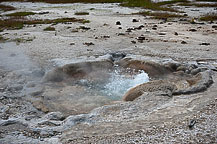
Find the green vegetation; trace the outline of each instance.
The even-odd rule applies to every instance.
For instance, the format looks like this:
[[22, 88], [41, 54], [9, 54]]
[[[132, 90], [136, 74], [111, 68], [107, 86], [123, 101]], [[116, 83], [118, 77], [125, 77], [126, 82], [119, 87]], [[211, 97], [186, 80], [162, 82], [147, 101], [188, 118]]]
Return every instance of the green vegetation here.
[[12, 30], [17, 29], [22, 29], [24, 25], [28, 25], [41, 24], [53, 24], [64, 23], [73, 22], [84, 23], [88, 23], [91, 21], [83, 19], [69, 18], [62, 18], [50, 20], [29, 20], [22, 18], [17, 19], [15, 18], [11, 18], [9, 19], [1, 20], [0, 18], [0, 30], [8, 29]]
[[43, 30], [46, 31], [55, 31], [55, 28], [53, 27], [49, 27], [51, 26], [47, 27]]
[[189, 6], [202, 7], [217, 7], [217, 3], [182, 3], [178, 5], [183, 6]]
[[76, 12], [75, 15], [89, 15], [89, 13], [87, 12]]
[[8, 11], [15, 10], [15, 8], [11, 6], [8, 6], [0, 4], [0, 10], [4, 11]]
[[162, 6], [169, 5], [182, 2], [182, 3], [185, 2], [189, 2], [186, 0], [176, 0], [161, 2], [155, 3], [150, 0], [126, 0], [128, 1], [121, 4], [122, 6], [133, 7], [141, 7], [152, 10], [165, 11], [175, 12], [179, 12], [178, 10], [168, 7], [164, 7]]
[[204, 21], [217, 21], [217, 13], [210, 13], [208, 14], [207, 14], [199, 18], [199, 20]]
[[197, 1], [210, 2], [217, 2], [217, 0], [195, 0]]
[[79, 3], [77, 2], [84, 3], [121, 3], [122, 6], [133, 7], [142, 7], [147, 9], [156, 10], [165, 11], [178, 12], [178, 10], [168, 7], [164, 7], [165, 5], [169, 5], [178, 3], [183, 2], [181, 3], [189, 2], [186, 0], [174, 0], [162, 2], [156, 2], [158, 3], [153, 2], [150, 0], [4, 0], [7, 1], [24, 1], [39, 2], [56, 3]]
[[184, 17], [183, 15], [175, 14], [173, 14], [165, 12], [151, 12], [147, 11], [145, 12], [135, 13], [137, 14], [145, 16], [153, 16], [154, 19], [166, 19], [171, 18]]
[[17, 17], [22, 16], [35, 15], [37, 13], [31, 12], [16, 12], [14, 13], [8, 14], [5, 16], [19, 16]]

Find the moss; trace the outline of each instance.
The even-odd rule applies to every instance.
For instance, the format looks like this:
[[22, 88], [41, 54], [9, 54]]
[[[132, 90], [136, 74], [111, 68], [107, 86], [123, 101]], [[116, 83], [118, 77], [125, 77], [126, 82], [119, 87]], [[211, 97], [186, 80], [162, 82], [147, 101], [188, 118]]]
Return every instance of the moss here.
[[11, 6], [4, 5], [0, 4], [0, 10], [5, 11], [9, 11], [17, 9]]
[[16, 12], [14, 13], [8, 14], [5, 16], [24, 16], [35, 15], [37, 13], [31, 12]]
[[204, 21], [217, 21], [217, 13], [210, 13], [208, 14], [207, 14], [199, 18], [199, 20]]
[[55, 31], [55, 28], [53, 27], [47, 27], [43, 30], [46, 31]]
[[87, 12], [76, 12], [75, 15], [89, 15], [89, 13]]
[[89, 20], [73, 18], [64, 18], [49, 20], [29, 20], [22, 18], [16, 19], [18, 18], [9, 18], [11, 19], [0, 20], [0, 30], [8, 29], [12, 30], [17, 29], [22, 29], [24, 26], [25, 25], [43, 24], [56, 24], [61, 23], [76, 22], [84, 24], [84, 23], [88, 23], [90, 22]]

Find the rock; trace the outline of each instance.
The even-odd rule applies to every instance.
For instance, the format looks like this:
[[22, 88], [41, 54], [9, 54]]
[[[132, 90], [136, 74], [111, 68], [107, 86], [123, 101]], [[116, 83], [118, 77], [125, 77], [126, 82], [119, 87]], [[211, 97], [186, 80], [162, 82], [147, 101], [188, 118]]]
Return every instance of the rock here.
[[137, 40], [145, 40], [145, 36], [139, 36], [138, 38], [137, 36]]
[[49, 12], [39, 12], [40, 15], [49, 14]]
[[187, 67], [183, 65], [182, 65], [178, 67], [177, 70], [178, 71], [184, 71], [184, 73], [187, 69]]
[[133, 19], [132, 22], [139, 22], [139, 20], [135, 19]]
[[212, 28], [217, 29], [217, 25], [213, 25]]
[[161, 32], [157, 34], [161, 35], [166, 35], [166, 33], [164, 32]]
[[77, 29], [87, 30], [92, 29], [90, 27], [82, 26], [81, 26]]
[[125, 53], [115, 52], [117, 53], [110, 53], [112, 61], [116, 61], [121, 59], [127, 56], [126, 55]]
[[195, 75], [199, 73], [200, 71], [201, 73], [201, 69], [199, 68], [198, 68], [191, 70], [190, 74], [191, 73], [193, 75]]
[[188, 16], [188, 14], [184, 14], [184, 16]]
[[132, 32], [133, 28], [129, 28], [125, 31], [128, 32]]
[[178, 90], [172, 93], [175, 95], [184, 94], [188, 94], [204, 91], [209, 87], [210, 87], [213, 82], [212, 75], [210, 70], [205, 70], [207, 71], [201, 72], [197, 74], [193, 77], [189, 79], [186, 79], [186, 80], [191, 86], [187, 88], [182, 90]]
[[181, 44], [187, 44], [187, 42], [186, 41], [182, 41]]
[[154, 30], [157, 30], [157, 28], [155, 27], [151, 28]]
[[194, 32], [198, 31], [195, 29], [189, 29], [189, 31]]
[[195, 121], [194, 119], [190, 121], [188, 126], [191, 130], [196, 123], [196, 119]]
[[122, 29], [122, 27], [117, 28], [120, 29]]
[[70, 43], [70, 45], [75, 45], [75, 43]]
[[121, 36], [122, 34], [122, 36], [126, 34], [124, 33], [119, 33], [116, 35]]
[[209, 43], [204, 42], [199, 45], [202, 45], [207, 46], [211, 44]]
[[174, 71], [178, 70], [176, 69], [181, 65], [178, 63], [171, 63], [171, 62], [165, 65], [167, 66], [164, 67], [167, 67], [172, 70]]
[[160, 91], [160, 94], [171, 96], [173, 91], [176, 89], [176, 86], [168, 81], [164, 80], [155, 80], [157, 81], [153, 81], [139, 85], [127, 91], [127, 93], [123, 96], [123, 100], [126, 101], [132, 101], [144, 94], [146, 92], [155, 92], [159, 94]]
[[94, 45], [94, 43], [90, 42], [86, 42], [82, 44], [88, 46]]
[[118, 21], [117, 20], [116, 25], [121, 25], [121, 23], [122, 22]]
[[176, 33], [175, 31], [174, 35], [178, 35], [177, 31]]
[[131, 43], [136, 44], [136, 41], [131, 41]]

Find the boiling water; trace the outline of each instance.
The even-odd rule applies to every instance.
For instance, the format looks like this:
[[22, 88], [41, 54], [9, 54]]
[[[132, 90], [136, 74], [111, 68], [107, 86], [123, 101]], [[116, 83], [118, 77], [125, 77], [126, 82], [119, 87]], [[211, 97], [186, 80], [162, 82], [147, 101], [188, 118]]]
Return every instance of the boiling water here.
[[104, 86], [103, 93], [104, 93], [112, 99], [121, 99], [121, 98], [129, 89], [138, 85], [144, 83], [148, 82], [149, 80], [148, 74], [143, 71], [141, 71], [135, 75], [128, 75], [122, 74], [117, 70], [112, 73], [108, 83]]

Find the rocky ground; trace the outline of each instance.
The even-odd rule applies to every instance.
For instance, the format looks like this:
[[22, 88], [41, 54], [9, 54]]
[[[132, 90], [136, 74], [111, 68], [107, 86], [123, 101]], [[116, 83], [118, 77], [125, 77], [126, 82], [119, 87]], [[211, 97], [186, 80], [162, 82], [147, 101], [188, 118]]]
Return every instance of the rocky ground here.
[[[149, 16], [145, 17], [131, 14], [141, 11], [141, 8], [131, 8], [121, 7], [116, 4], [54, 4], [32, 3], [21, 3], [13, 2], [11, 3], [3, 3], [18, 8], [17, 10], [6, 12], [1, 12], [2, 15], [18, 11], [47, 12], [43, 15], [33, 15], [27, 17], [34, 19], [50, 19], [68, 17], [84, 18], [91, 22], [85, 24], [73, 23], [52, 25], [56, 31], [44, 31], [43, 29], [49, 26], [48, 24], [27, 26], [19, 30], [5, 30], [0, 33], [7, 41], [0, 44], [0, 143], [117, 143], [217, 143], [216, 118], [216, 99], [217, 87], [216, 83], [217, 77], [216, 73], [217, 61], [217, 23], [203, 22], [198, 21], [194, 24], [189, 23], [194, 18], [209, 12], [215, 12], [216, 8], [205, 8], [173, 6], [188, 13], [187, 19], [177, 18], [168, 21], [152, 19]], [[214, 83], [205, 91], [192, 94], [184, 94], [171, 97], [153, 94], [144, 95], [132, 102], [119, 102], [116, 104], [104, 106], [94, 109], [89, 114], [71, 115], [66, 117], [62, 112], [53, 111], [46, 107], [46, 103], [50, 101], [42, 94], [48, 93], [51, 95], [66, 94], [68, 89], [61, 91], [53, 91], [45, 88], [41, 81], [46, 73], [56, 66], [60, 66], [72, 62], [94, 59], [112, 52], [120, 52], [135, 55], [139, 55], [145, 58], [166, 61], [174, 60], [181, 63], [199, 64], [209, 68], [211, 72]], [[89, 12], [89, 15], [75, 15], [75, 12], [85, 12]]]

